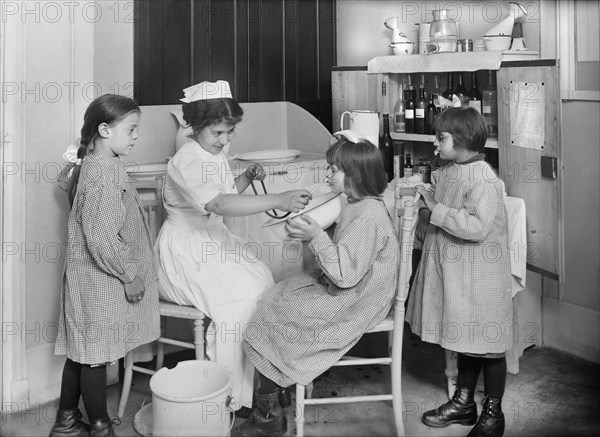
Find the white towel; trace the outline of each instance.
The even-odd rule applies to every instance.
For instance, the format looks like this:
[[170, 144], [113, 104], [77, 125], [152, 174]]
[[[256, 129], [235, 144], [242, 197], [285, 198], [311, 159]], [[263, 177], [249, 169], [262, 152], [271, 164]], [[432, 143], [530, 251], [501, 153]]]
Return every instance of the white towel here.
[[426, 54], [395, 56], [381, 56], [371, 59], [368, 63], [368, 73], [416, 73], [426, 71], [447, 72], [456, 70], [456, 66], [460, 64], [460, 71], [495, 70], [499, 70], [502, 59], [502, 52], [498, 51], [481, 51], [483, 52], [447, 53]]
[[526, 286], [526, 269], [527, 247], [526, 220], [526, 212], [524, 199], [510, 196], [505, 196], [504, 201], [508, 217], [508, 225], [509, 247], [511, 262], [511, 273], [513, 278], [512, 291], [513, 297]]

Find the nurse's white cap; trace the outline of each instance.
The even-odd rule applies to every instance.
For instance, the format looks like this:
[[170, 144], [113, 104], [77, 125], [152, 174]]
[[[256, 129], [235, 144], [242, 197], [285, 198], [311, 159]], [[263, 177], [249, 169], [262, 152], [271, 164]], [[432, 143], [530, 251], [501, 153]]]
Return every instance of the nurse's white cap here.
[[195, 101], [225, 98], [232, 98], [229, 82], [223, 80], [219, 80], [215, 82], [204, 81], [183, 90], [185, 97], [179, 100], [185, 103], [190, 103]]

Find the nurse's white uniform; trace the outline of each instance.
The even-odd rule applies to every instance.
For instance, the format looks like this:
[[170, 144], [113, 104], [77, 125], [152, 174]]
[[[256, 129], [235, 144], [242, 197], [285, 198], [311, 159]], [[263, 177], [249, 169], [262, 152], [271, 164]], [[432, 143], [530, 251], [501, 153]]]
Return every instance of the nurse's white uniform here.
[[155, 244], [161, 298], [182, 305], [191, 305], [207, 313], [213, 321], [216, 331], [216, 344], [208, 345], [208, 353], [210, 358], [226, 366], [231, 370], [233, 378], [233, 395], [236, 409], [241, 406], [251, 407], [253, 390], [254, 368], [243, 352], [242, 343], [242, 334], [260, 296], [274, 284], [273, 277], [268, 267], [256, 258], [251, 251], [257, 244], [248, 244], [230, 232], [223, 222], [223, 217], [207, 211], [204, 206], [219, 194], [238, 194], [230, 167], [223, 152], [215, 155], [204, 150], [196, 141], [189, 140], [169, 162], [163, 194], [167, 217]]

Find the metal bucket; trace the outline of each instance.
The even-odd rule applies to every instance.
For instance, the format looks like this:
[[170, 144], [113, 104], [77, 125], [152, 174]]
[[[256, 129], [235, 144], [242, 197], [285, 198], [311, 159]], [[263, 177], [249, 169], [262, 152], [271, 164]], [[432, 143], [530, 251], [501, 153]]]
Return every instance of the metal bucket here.
[[152, 393], [152, 436], [170, 436], [174, 437], [187, 436], [229, 436], [232, 422], [229, 405], [231, 401], [232, 385], [232, 377], [230, 371], [223, 365], [209, 361], [194, 360], [181, 362], [173, 369], [161, 368], [150, 380], [150, 386]]

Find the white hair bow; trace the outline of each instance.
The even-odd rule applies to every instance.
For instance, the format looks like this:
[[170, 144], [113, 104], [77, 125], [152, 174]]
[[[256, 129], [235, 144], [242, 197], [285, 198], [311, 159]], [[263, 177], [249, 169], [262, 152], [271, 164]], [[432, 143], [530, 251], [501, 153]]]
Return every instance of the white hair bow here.
[[215, 82], [204, 81], [183, 90], [185, 97], [179, 100], [185, 103], [190, 103], [195, 101], [204, 100], [224, 98], [232, 98], [229, 82], [223, 80], [219, 80]]
[[356, 144], [360, 141], [369, 141], [366, 137], [360, 135], [356, 132], [351, 130], [341, 130], [333, 134], [333, 138], [330, 140], [330, 144], [333, 144], [343, 137], [352, 143]]
[[[78, 159], [77, 154], [79, 147], [75, 145], [69, 145], [65, 152], [64, 152], [62, 156], [64, 160], [71, 163], [75, 165], [81, 165], [82, 161], [83, 160], [79, 158]], [[67, 177], [70, 178], [72, 174], [73, 170], [73, 168], [71, 168], [69, 172]]]

